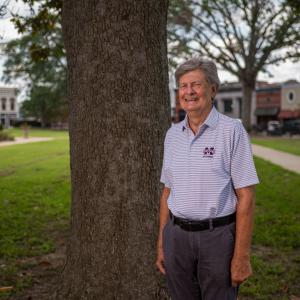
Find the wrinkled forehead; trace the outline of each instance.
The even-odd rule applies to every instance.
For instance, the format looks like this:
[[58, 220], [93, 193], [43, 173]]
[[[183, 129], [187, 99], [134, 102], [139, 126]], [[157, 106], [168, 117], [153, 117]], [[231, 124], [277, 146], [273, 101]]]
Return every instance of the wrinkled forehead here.
[[197, 68], [197, 69], [187, 71], [184, 73], [179, 76], [177, 85], [184, 83], [189, 83], [198, 81], [203, 82], [209, 82], [205, 74], [201, 69]]

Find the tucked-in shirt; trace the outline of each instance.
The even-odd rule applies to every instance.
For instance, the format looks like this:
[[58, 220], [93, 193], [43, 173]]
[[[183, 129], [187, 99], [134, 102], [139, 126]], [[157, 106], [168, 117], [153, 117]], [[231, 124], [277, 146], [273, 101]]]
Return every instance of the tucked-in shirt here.
[[167, 187], [171, 189], [168, 201], [168, 207], [174, 215], [183, 218], [194, 220], [199, 220], [224, 216], [234, 213], [236, 209], [237, 198], [234, 190], [259, 183], [253, 159], [252, 151], [249, 137], [241, 122], [238, 120], [230, 118], [220, 113], [213, 107], [210, 113], [195, 136], [189, 126], [187, 117], [181, 122], [173, 125], [167, 132], [164, 144], [164, 157], [161, 178], [161, 182]]

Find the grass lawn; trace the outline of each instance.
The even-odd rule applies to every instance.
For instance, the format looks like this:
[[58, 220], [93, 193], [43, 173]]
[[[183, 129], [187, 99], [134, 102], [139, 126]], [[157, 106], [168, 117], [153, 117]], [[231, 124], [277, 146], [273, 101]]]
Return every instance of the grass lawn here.
[[278, 150], [286, 152], [300, 156], [300, 138], [295, 139], [297, 138], [277, 137], [264, 137], [266, 138], [260, 137], [256, 137], [251, 139], [253, 143]]
[[[31, 276], [15, 276], [18, 270], [17, 259], [52, 252], [54, 248], [53, 238], [57, 232], [66, 231], [68, 227], [69, 219], [70, 191], [68, 138], [59, 139], [48, 142], [33, 143], [0, 148], [0, 286], [14, 286], [15, 292], [30, 284]], [[0, 297], [5, 297], [5, 293], [0, 293]]]
[[300, 238], [299, 234], [300, 230], [300, 175], [285, 170], [278, 166], [269, 163], [261, 159], [257, 158], [255, 160], [261, 183], [257, 187], [256, 213], [253, 246], [253, 255], [252, 259], [254, 274], [246, 283], [241, 286], [241, 293], [242, 299], [260, 299], [265, 300], [270, 299], [290, 299], [290, 295], [295, 295], [300, 296]]
[[[31, 284], [30, 276], [16, 277], [18, 271], [17, 258], [39, 255], [53, 251], [55, 233], [67, 231], [68, 227], [70, 196], [69, 161], [68, 141], [65, 133], [43, 131], [45, 137], [58, 133], [54, 141], [11, 146], [0, 148], [0, 286], [13, 285], [17, 291]], [[257, 201], [252, 263], [254, 274], [248, 281], [241, 286], [239, 300], [246, 300], [290, 299], [291, 294], [300, 297], [300, 240], [299, 236], [300, 228], [300, 176], [260, 159], [255, 159], [261, 183], [257, 188]], [[0, 293], [0, 297], [5, 298], [8, 294]], [[31, 132], [38, 137], [38, 132]]]

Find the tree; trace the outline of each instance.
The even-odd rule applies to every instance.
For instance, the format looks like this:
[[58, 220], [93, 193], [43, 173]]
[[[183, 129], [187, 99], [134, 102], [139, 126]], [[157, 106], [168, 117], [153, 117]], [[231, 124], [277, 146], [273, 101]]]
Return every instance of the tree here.
[[70, 242], [67, 251], [67, 262], [63, 273], [62, 288], [56, 298], [61, 299], [165, 299], [162, 283], [154, 264], [158, 221], [159, 180], [162, 158], [162, 143], [165, 132], [170, 123], [170, 114], [168, 96], [168, 80], [166, 34], [167, 0], [149, 1], [129, 1], [107, 0], [91, 1], [65, 0], [63, 8], [63, 31], [69, 71], [68, 80], [70, 107], [70, 129], [72, 197]]
[[61, 84], [61, 87], [57, 86], [53, 87], [54, 86], [39, 85], [41, 86], [33, 85], [29, 91], [28, 95], [28, 100], [22, 101], [21, 112], [25, 118], [30, 117], [34, 117], [40, 120], [42, 127], [48, 127], [54, 123], [67, 122], [68, 118], [68, 107], [66, 101], [66, 90], [65, 81], [61, 81], [56, 84]]
[[32, 11], [32, 15], [26, 16], [14, 15], [12, 20], [18, 30], [22, 34], [21, 38], [10, 41], [6, 46], [4, 50], [7, 56], [4, 66], [4, 80], [9, 81], [16, 79], [21, 78], [28, 83], [27, 99], [22, 106], [23, 113], [28, 116], [34, 116], [42, 120], [42, 124], [48, 125], [52, 122], [60, 120], [66, 119], [67, 104], [66, 99], [66, 65], [65, 50], [63, 44], [61, 28], [61, 14], [62, 2], [58, 0], [46, 0], [40, 1], [37, 8], [35, 0], [23, 0], [23, 2], [28, 4]]
[[6, 14], [7, 10], [7, 7], [9, 3], [9, 0], [1, 0], [0, 3], [0, 17], [2, 17]]
[[212, 58], [224, 69], [237, 77], [242, 84], [243, 90], [243, 99], [242, 116], [245, 127], [250, 131], [251, 101], [252, 93], [255, 88], [256, 79], [259, 72], [268, 72], [266, 67], [291, 59], [296, 62], [300, 57], [300, 15], [294, 0], [283, 1], [259, 0], [252, 1], [238, 0], [203, 1], [183, 0], [173, 0], [171, 4], [182, 12], [179, 23], [176, 19], [176, 14], [171, 14], [169, 21], [170, 46], [171, 52], [175, 49], [185, 53], [197, 53]]

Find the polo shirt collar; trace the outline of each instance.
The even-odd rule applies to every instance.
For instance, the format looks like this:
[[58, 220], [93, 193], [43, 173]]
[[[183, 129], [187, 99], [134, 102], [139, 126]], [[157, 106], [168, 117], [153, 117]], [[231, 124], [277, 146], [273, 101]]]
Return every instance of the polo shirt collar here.
[[[218, 120], [219, 114], [215, 107], [216, 106], [213, 106], [208, 116], [204, 122], [205, 125], [212, 128], [212, 129], [216, 127]], [[183, 124], [182, 131], [183, 131], [188, 128], [189, 128], [188, 117], [188, 116], [186, 113], [185, 118]]]

